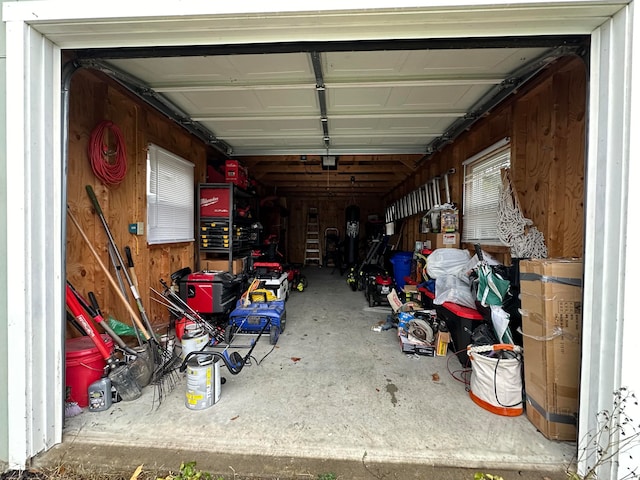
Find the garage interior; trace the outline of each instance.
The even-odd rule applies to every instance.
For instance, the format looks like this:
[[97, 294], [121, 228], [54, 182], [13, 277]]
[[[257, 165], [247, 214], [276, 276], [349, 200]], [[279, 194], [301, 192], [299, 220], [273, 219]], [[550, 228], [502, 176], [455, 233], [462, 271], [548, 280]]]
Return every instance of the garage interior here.
[[[588, 39], [581, 36], [433, 41], [284, 44], [214, 47], [94, 50], [64, 52], [77, 69], [70, 82], [67, 203], [105, 263], [109, 264], [108, 241], [84, 187], [92, 185], [117, 244], [130, 246], [134, 258], [141, 299], [158, 334], [165, 333], [170, 318], [166, 307], [153, 301], [151, 289], [183, 267], [198, 268], [221, 257], [199, 251], [195, 242], [148, 245], [143, 236], [130, 233], [129, 224], [146, 221], [147, 147], [153, 143], [193, 163], [196, 183], [206, 183], [227, 159], [237, 160], [248, 170], [264, 233], [276, 234], [287, 262], [304, 264], [308, 211], [318, 209], [320, 233], [334, 227], [344, 237], [347, 207], [358, 205], [361, 224], [379, 229], [389, 205], [447, 171], [452, 202], [462, 207], [464, 161], [506, 137], [511, 141], [511, 177], [524, 213], [544, 235], [549, 257], [581, 257], [583, 253], [584, 174]], [[575, 443], [547, 441], [523, 415], [512, 419], [494, 415], [476, 406], [451, 372], [461, 369], [456, 357], [418, 357], [401, 354], [393, 332], [372, 332], [371, 327], [385, 320], [391, 308], [368, 306], [362, 292], [352, 292], [338, 269], [308, 265], [303, 270], [310, 284], [303, 292], [293, 292], [287, 303], [288, 326], [272, 353], [267, 342], [259, 342], [253, 357], [263, 361], [226, 380], [219, 403], [199, 413], [185, 409], [183, 379], [157, 409], [149, 387], [137, 401], [118, 403], [106, 412], [87, 412], [66, 420], [64, 444], [45, 455], [80, 455], [80, 445], [166, 447], [184, 459], [190, 451], [199, 464], [226, 475], [242, 470], [243, 460], [229, 468], [230, 453], [281, 460], [263, 463], [263, 473], [277, 475], [276, 464], [299, 476], [311, 468], [300, 459], [333, 459], [336, 463], [315, 464], [316, 473], [346, 460], [361, 465], [366, 479], [366, 465], [411, 464], [417, 479], [428, 468], [445, 466], [536, 471], [560, 475], [572, 460]], [[122, 320], [129, 316], [74, 226], [67, 224], [67, 278], [78, 290], [95, 292], [105, 313]], [[92, 130], [107, 119], [123, 131], [128, 159], [127, 173], [117, 186], [106, 186], [95, 177], [87, 151]], [[422, 212], [396, 219], [390, 242], [399, 251], [413, 251], [415, 242], [430, 239], [421, 229]], [[511, 263], [508, 246], [481, 245], [505, 266]], [[336, 169], [322, 169], [322, 157], [336, 157]], [[163, 450], [155, 465], [167, 467], [170, 456]], [[360, 242], [359, 259], [366, 255], [366, 241]], [[118, 463], [96, 453], [109, 466]], [[68, 337], [79, 335], [68, 327]]]

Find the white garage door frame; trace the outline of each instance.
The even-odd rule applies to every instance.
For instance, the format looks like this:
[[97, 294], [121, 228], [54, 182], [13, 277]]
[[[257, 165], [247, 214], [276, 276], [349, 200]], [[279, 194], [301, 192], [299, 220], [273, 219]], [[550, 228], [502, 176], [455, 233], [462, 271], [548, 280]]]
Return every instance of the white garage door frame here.
[[[7, 423], [10, 468], [23, 468], [31, 457], [61, 441], [63, 421], [63, 302], [66, 168], [61, 153], [60, 48], [87, 48], [99, 39], [103, 48], [143, 44], [141, 38], [121, 32], [112, 39], [95, 33], [117, 28], [119, 17], [140, 22], [171, 19], [175, 24], [205, 14], [212, 19], [233, 14], [240, 23], [244, 19], [237, 13], [254, 14], [256, 2], [167, 2], [151, 5], [144, 2], [113, 2], [109, 8], [110, 22], [102, 22], [95, 32], [96, 21], [106, 14], [89, 2], [46, 1], [5, 3], [4, 18], [7, 23], [7, 156], [8, 240], [7, 265], [8, 325], [13, 337], [7, 343], [8, 357], [25, 361], [12, 362], [8, 380], [8, 403], [12, 407]], [[640, 185], [640, 167], [628, 159], [640, 157], [637, 137], [629, 134], [640, 127], [640, 104], [631, 89], [632, 78], [639, 78], [640, 55], [631, 49], [633, 37], [638, 38], [639, 22], [634, 18], [632, 2], [595, 27], [587, 21], [591, 6], [610, 2], [578, 1], [490, 1], [469, 2], [366, 1], [367, 12], [386, 7], [406, 15], [425, 4], [435, 13], [452, 12], [459, 18], [491, 20], [486, 7], [504, 3], [500, 11], [516, 12], [523, 7], [563, 5], [585, 10], [584, 20], [578, 14], [564, 31], [548, 8], [523, 30], [521, 26], [496, 30], [491, 21], [474, 23], [475, 36], [538, 34], [592, 34], [586, 198], [585, 279], [583, 372], [581, 389], [580, 432], [592, 430], [596, 413], [609, 405], [612, 389], [625, 384], [640, 393], [639, 379], [635, 378], [631, 343], [640, 333], [634, 305], [624, 299], [634, 297], [640, 288], [640, 276], [624, 273], [640, 271], [640, 262], [627, 247], [628, 232], [640, 232], [640, 215], [628, 215], [631, 205], [638, 204], [640, 189], [629, 189], [628, 185]], [[258, 9], [297, 11], [296, 21], [310, 16], [317, 25], [326, 10], [358, 9], [362, 2], [323, 2], [323, 11], [278, 0]], [[147, 33], [145, 41], [156, 45], [191, 41], [195, 38], [163, 31], [155, 36]], [[56, 44], [55, 26], [64, 24], [78, 34]], [[244, 40], [268, 41], [255, 31], [246, 30]], [[323, 40], [345, 40], [334, 30], [319, 36]], [[453, 38], [457, 21], [436, 35]], [[281, 40], [282, 28], [273, 30], [269, 41]], [[197, 31], [198, 38], [206, 40], [206, 32]], [[274, 15], [272, 19], [274, 25], [283, 20]], [[241, 41], [216, 38], [216, 42]], [[621, 469], [628, 465], [620, 457]]]

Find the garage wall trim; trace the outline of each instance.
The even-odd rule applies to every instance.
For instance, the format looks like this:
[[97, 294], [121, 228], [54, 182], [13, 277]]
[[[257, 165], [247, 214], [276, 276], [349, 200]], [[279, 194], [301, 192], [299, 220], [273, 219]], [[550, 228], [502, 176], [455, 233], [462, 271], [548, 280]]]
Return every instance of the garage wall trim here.
[[[631, 53], [631, 32], [640, 30], [630, 2], [562, 1], [421, 2], [406, 1], [327, 2], [321, 11], [287, 1], [270, 2], [267, 6], [243, 1], [227, 4], [216, 2], [112, 2], [108, 11], [88, 2], [48, 1], [5, 3], [3, 12], [7, 27], [7, 114], [7, 179], [5, 187], [12, 206], [7, 211], [7, 230], [11, 230], [6, 251], [9, 307], [3, 315], [14, 335], [7, 342], [8, 357], [25, 360], [13, 363], [8, 380], [8, 402], [12, 407], [10, 418], [0, 420], [8, 429], [0, 432], [8, 439], [10, 468], [23, 468], [31, 457], [61, 441], [62, 424], [63, 324], [62, 283], [63, 279], [64, 167], [61, 152], [60, 49], [105, 46], [175, 45], [196, 42], [261, 42], [252, 28], [246, 28], [224, 37], [217, 30], [202, 31], [202, 22], [230, 22], [245, 26], [260, 9], [267, 38], [286, 42], [285, 27], [292, 18], [312, 20], [318, 25], [326, 18], [328, 28], [305, 32], [322, 40], [343, 40], [345, 33], [363, 38], [398, 35], [403, 21], [412, 27], [401, 30], [408, 35], [427, 31], [425, 24], [448, 17], [451, 21], [429, 30], [431, 36], [454, 37], [471, 24], [477, 37], [516, 34], [552, 34], [585, 33], [593, 36], [588, 157], [585, 287], [585, 332], [600, 336], [600, 343], [585, 344], [584, 374], [590, 378], [582, 388], [581, 428], [589, 428], [589, 419], [608, 404], [610, 388], [624, 381], [636, 391], [640, 391], [639, 379], [631, 377], [631, 355], [623, 356], [623, 344], [639, 329], [624, 322], [634, 307], [625, 303], [625, 296], [640, 289], [638, 275], [625, 275], [625, 268], [639, 266], [627, 253], [627, 234], [640, 223], [628, 216], [630, 196], [627, 185], [640, 182], [640, 169], [630, 167], [630, 153], [639, 154], [637, 142], [629, 137], [630, 125], [639, 125], [638, 101], [629, 93], [633, 73], [625, 61]], [[366, 20], [358, 30], [344, 30], [351, 14]], [[390, 29], [375, 32], [379, 19], [393, 18]], [[291, 38], [304, 33], [290, 29]]]

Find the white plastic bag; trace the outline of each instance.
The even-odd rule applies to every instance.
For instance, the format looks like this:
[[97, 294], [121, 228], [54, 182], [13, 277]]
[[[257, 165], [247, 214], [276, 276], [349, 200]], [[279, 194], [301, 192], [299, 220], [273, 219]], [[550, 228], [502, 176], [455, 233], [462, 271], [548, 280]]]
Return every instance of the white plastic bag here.
[[463, 281], [456, 275], [441, 275], [435, 282], [435, 296], [433, 303], [437, 305], [441, 305], [446, 302], [450, 302], [470, 308], [476, 309], [475, 300], [473, 295], [470, 290], [469, 285]]
[[470, 259], [470, 254], [468, 250], [463, 249], [445, 248], [441, 248], [433, 251], [427, 258], [427, 272], [430, 277], [436, 279], [444, 275], [457, 275], [463, 271]]

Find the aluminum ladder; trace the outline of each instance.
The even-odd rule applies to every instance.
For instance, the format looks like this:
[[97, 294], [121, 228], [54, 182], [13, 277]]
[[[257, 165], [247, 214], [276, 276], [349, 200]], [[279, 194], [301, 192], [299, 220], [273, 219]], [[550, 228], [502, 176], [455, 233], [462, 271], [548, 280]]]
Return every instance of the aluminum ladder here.
[[318, 209], [314, 207], [310, 207], [308, 210], [306, 235], [305, 250], [304, 265], [313, 265], [322, 266], [322, 256], [320, 238], [320, 228], [318, 214]]

